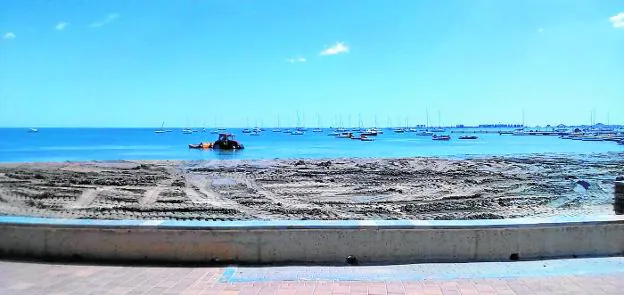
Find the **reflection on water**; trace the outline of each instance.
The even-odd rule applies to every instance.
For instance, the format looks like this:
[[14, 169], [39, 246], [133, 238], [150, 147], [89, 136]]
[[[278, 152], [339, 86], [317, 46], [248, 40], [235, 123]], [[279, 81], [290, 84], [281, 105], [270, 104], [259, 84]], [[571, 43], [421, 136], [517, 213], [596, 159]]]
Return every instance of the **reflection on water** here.
[[213, 152], [216, 158], [217, 159], [221, 160], [228, 159], [233, 159], [238, 158], [239, 155], [245, 151], [243, 150], [214, 150], [211, 152]]

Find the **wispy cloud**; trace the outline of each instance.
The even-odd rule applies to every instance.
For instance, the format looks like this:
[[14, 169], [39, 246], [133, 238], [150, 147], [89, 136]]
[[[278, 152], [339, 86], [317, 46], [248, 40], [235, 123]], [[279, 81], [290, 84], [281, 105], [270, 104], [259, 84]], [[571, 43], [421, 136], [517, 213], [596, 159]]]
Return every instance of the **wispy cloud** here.
[[8, 32], [2, 36], [2, 40], [7, 40], [16, 38], [16, 35], [12, 32]]
[[615, 28], [624, 29], [624, 12], [621, 12], [609, 18], [609, 19], [612, 24], [613, 27]]
[[118, 19], [121, 16], [117, 13], [111, 13], [113, 14], [108, 14], [104, 19], [94, 22], [90, 25], [90, 27], [97, 28], [101, 27], [110, 23]]
[[327, 48], [320, 52], [320, 55], [334, 55], [344, 53], [348, 53], [349, 51], [349, 47], [342, 42], [338, 42], [332, 46]]
[[286, 61], [289, 63], [302, 63], [307, 61], [306, 58], [302, 57], [297, 57], [293, 58], [288, 58]]
[[59, 22], [55, 27], [56, 30], [62, 30], [66, 28], [68, 24], [67, 22]]

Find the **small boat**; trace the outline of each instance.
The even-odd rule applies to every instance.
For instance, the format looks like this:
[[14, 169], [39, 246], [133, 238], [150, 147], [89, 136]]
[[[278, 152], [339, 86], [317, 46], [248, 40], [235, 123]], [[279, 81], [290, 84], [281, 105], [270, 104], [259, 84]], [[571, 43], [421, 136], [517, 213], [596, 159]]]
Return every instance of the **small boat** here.
[[397, 133], [404, 133], [405, 131], [405, 130], [401, 128], [394, 129], [394, 132]]
[[38, 131], [38, 129], [34, 128], [30, 128], [28, 131], [28, 133], [37, 133]]
[[319, 128], [315, 128], [317, 129], [313, 129], [313, 132], [318, 133], [323, 132], [323, 130]]
[[184, 128], [182, 131], [183, 134], [189, 134], [193, 133], [193, 130], [188, 128]]
[[338, 138], [353, 138], [353, 133], [351, 132], [343, 132], [339, 134], [335, 137]]
[[583, 141], [601, 141], [605, 140], [603, 138], [595, 137], [584, 137], [580, 139]]
[[213, 147], [213, 144], [208, 142], [201, 142], [203, 143], [195, 144], [190, 144], [188, 145], [190, 149], [209, 149]]
[[469, 135], [471, 136], [460, 136], [459, 139], [466, 140], [471, 140], [478, 139], [478, 137], [473, 135]]
[[281, 129], [277, 128], [275, 129], [273, 129], [272, 132], [281, 132]]
[[249, 134], [251, 136], [259, 136], [260, 134], [260, 132], [258, 131], [254, 131]]
[[381, 133], [380, 132], [373, 128], [371, 129], [367, 129], [362, 132], [363, 135], [368, 136], [376, 136]]
[[294, 130], [296, 131], [293, 131], [289, 134], [294, 135], [303, 135], [304, 133], [305, 132], [298, 130]]
[[212, 134], [218, 134], [219, 132], [219, 130], [213, 130], [209, 132]]
[[252, 132], [251, 129], [247, 128], [246, 128], [242, 130], [242, 133], [251, 133]]
[[168, 131], [164, 129], [164, 120], [161, 125], [161, 128], [154, 131], [156, 133], [165, 133]]
[[448, 135], [433, 135], [432, 138], [432, 140], [443, 141], [448, 141], [452, 138]]
[[420, 131], [415, 134], [418, 136], [433, 136], [434, 134], [433, 132], [427, 131]]
[[351, 137], [352, 140], [369, 141], [374, 141], [374, 139], [372, 138], [368, 138], [366, 135], [362, 134], [361, 133], [360, 137]]

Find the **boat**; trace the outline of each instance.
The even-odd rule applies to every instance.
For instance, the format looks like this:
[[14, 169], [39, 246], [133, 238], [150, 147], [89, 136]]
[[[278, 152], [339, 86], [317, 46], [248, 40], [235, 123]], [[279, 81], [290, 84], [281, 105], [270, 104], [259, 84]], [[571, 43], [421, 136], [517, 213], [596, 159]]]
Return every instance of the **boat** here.
[[312, 131], [316, 133], [320, 133], [324, 131], [323, 130], [321, 127], [321, 119], [319, 114], [317, 112], [318, 127], [312, 130]]
[[219, 130], [213, 130], [209, 132], [212, 134], [218, 134], [219, 132]]
[[368, 138], [366, 135], [362, 134], [361, 133], [359, 137], [353, 137], [352, 135], [351, 139], [353, 140], [368, 141], [374, 141], [374, 139], [372, 138]]
[[154, 131], [156, 133], [165, 133], [168, 131], [164, 129], [164, 120], [161, 125], [161, 128]]
[[603, 138], [595, 137], [584, 137], [580, 139], [583, 141], [604, 141], [604, 139]]
[[280, 125], [280, 117], [278, 116], [277, 124], [277, 128], [275, 128], [271, 131], [274, 132], [281, 132]]
[[433, 136], [434, 134], [433, 132], [427, 131], [420, 131], [415, 133], [417, 134], [415, 135], [420, 136]]
[[251, 129], [247, 128], [246, 128], [242, 130], [242, 133], [251, 133], [252, 132]]
[[471, 140], [478, 139], [478, 137], [473, 135], [468, 135], [470, 136], [460, 136], [459, 139], [466, 140]]
[[305, 132], [298, 130], [294, 130], [296, 131], [293, 131], [289, 134], [294, 135], [303, 135], [304, 133]]
[[182, 131], [183, 134], [189, 134], [193, 133], [193, 130], [188, 128], [184, 128]]
[[255, 130], [248, 135], [253, 136], [259, 136], [260, 134], [260, 132]]
[[393, 132], [398, 133], [403, 133], [406, 131], [402, 128], [397, 128], [393, 130], [395, 131]]
[[378, 134], [379, 133], [375, 130], [371, 129], [368, 129], [364, 131], [360, 134], [362, 135], [367, 136], [377, 136]]
[[338, 138], [353, 138], [353, 133], [351, 132], [343, 132], [339, 134], [335, 137]]
[[433, 135], [432, 138], [432, 140], [443, 141], [448, 141], [452, 138], [448, 135]]
[[28, 131], [28, 133], [37, 133], [38, 131], [38, 129], [34, 128], [30, 128]]
[[212, 143], [208, 142], [201, 142], [203, 143], [195, 144], [190, 144], [187, 146], [191, 149], [208, 149], [212, 148]]

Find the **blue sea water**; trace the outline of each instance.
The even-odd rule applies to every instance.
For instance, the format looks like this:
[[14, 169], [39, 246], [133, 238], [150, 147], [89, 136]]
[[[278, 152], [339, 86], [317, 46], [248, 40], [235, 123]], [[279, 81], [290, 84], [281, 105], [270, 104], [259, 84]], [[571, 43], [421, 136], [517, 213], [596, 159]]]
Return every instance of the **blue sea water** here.
[[383, 158], [424, 156], [453, 157], [549, 153], [574, 155], [613, 152], [624, 152], [624, 145], [618, 145], [613, 142], [589, 142], [566, 140], [551, 136], [516, 136], [492, 134], [478, 134], [479, 140], [458, 140], [459, 134], [451, 134], [453, 138], [449, 142], [433, 141], [430, 137], [418, 136], [413, 133], [397, 133], [387, 130], [372, 142], [365, 142], [328, 136], [329, 129], [322, 133], [307, 132], [301, 136], [265, 131], [259, 136], [252, 136], [242, 133], [240, 129], [229, 129], [245, 146], [245, 150], [233, 152], [189, 149], [188, 144], [216, 140], [217, 135], [206, 132], [183, 134], [179, 128], [170, 133], [156, 134], [153, 129], [141, 128], [43, 128], [37, 133], [29, 133], [23, 128], [1, 128], [0, 133], [0, 162], [39, 162], [105, 160], [145, 160], [168, 159], [192, 160], [215, 159], [264, 159], [287, 158], [331, 158], [350, 157]]

